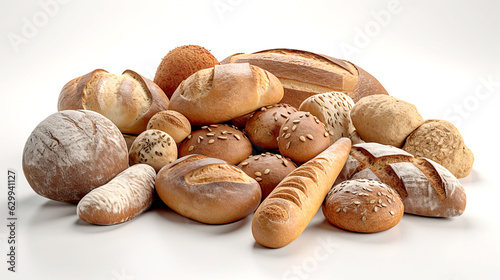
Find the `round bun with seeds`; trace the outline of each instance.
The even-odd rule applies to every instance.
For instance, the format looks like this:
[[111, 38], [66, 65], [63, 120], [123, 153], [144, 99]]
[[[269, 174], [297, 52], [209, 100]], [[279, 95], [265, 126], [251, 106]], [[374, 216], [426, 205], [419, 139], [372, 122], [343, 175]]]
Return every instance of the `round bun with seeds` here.
[[329, 222], [335, 226], [349, 231], [367, 233], [371, 233], [383, 231], [391, 228], [398, 224], [404, 213], [404, 206], [399, 194], [387, 185], [375, 180], [358, 179], [356, 180], [348, 180], [334, 186], [328, 194], [322, 206], [322, 210], [324, 215]]
[[266, 198], [271, 192], [282, 180], [286, 176], [297, 167], [295, 163], [279, 154], [273, 154], [268, 152], [257, 155], [254, 155], [241, 162], [238, 166], [240, 168], [248, 175], [256, 180], [260, 185], [262, 192], [262, 199]]
[[303, 163], [311, 159], [323, 151], [330, 146], [330, 137], [324, 124], [319, 119], [308, 112], [298, 111], [291, 114], [281, 127], [278, 138], [278, 145], [280, 154], [289, 158], [295, 162]]
[[192, 154], [199, 154], [215, 158], [221, 159], [233, 164], [238, 164], [252, 154], [252, 144], [244, 134], [239, 130], [236, 127], [224, 124], [213, 124], [211, 125], [203, 126], [199, 129], [192, 132], [181, 144], [179, 148], [179, 157], [181, 157]]
[[266, 149], [277, 149], [278, 145], [277, 136], [278, 138], [281, 126], [291, 114], [298, 110], [288, 104], [276, 104], [274, 105], [266, 106], [255, 112], [248, 120], [245, 126], [245, 131], [251, 142], [257, 146]]

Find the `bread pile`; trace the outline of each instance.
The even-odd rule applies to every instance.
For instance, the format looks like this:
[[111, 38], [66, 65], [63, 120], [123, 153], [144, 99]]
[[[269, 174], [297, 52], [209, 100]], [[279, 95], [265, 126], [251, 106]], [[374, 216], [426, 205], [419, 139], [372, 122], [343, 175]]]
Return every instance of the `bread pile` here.
[[247, 54], [235, 54], [219, 62], [210, 52], [200, 46], [188, 45], [171, 50], [163, 59], [152, 81], [129, 69], [119, 76], [99, 69], [72, 80], [63, 87], [58, 100], [58, 111], [40, 123], [27, 140], [23, 154], [23, 171], [35, 193], [50, 199], [77, 204], [76, 211], [79, 218], [91, 224], [108, 225], [126, 222], [149, 209], [156, 197], [178, 214], [205, 224], [223, 224], [241, 220], [253, 213], [252, 233], [256, 241], [263, 246], [277, 248], [287, 245], [300, 235], [320, 208], [328, 221], [336, 227], [355, 232], [377, 232], [387, 230], [397, 225], [405, 213], [435, 217], [457, 217], [464, 212], [466, 203], [465, 192], [458, 179], [467, 176], [472, 168], [473, 156], [456, 128], [444, 120], [423, 120], [414, 105], [390, 96], [376, 79], [360, 67], [347, 61], [299, 50], [276, 49]]

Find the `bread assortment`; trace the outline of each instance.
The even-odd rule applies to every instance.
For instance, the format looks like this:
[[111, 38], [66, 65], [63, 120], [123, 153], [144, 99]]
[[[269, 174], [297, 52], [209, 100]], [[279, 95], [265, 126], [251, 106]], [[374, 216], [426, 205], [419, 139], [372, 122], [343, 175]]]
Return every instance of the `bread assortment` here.
[[128, 221], [148, 210], [157, 194], [165, 206], [186, 217], [207, 224], [221, 224], [235, 222], [253, 214], [251, 229], [254, 239], [264, 247], [279, 248], [291, 243], [300, 236], [320, 207], [326, 220], [336, 227], [355, 232], [377, 232], [387, 230], [397, 225], [405, 213], [434, 217], [455, 217], [463, 214], [466, 206], [465, 190], [458, 179], [471, 173], [474, 157], [455, 126], [443, 120], [424, 120], [414, 105], [389, 95], [375, 78], [353, 63], [319, 54], [291, 49], [275, 49], [231, 56], [220, 62], [202, 46], [187, 45], [172, 50], [161, 61], [153, 82], [131, 70], [117, 75], [98, 69], [68, 82], [59, 94], [58, 111], [40, 123], [29, 136], [23, 151], [23, 170], [29, 184], [36, 193], [50, 199], [76, 204], [78, 218], [93, 224], [111, 225]]
[[358, 66], [350, 62], [324, 55], [301, 50], [289, 49], [270, 49], [248, 54], [236, 54], [228, 57], [221, 61], [221, 64], [232, 63], [248, 63], [263, 68], [278, 77], [284, 88], [284, 96], [282, 102], [298, 108], [303, 101], [310, 96], [320, 93], [337, 91], [346, 93], [349, 96], [356, 102], [363, 97], [374, 94], [389, 94], [377, 79]]
[[261, 190], [259, 184], [240, 169], [233, 165], [222, 160], [199, 155], [188, 155], [161, 169], [156, 179], [157, 194], [166, 205], [181, 215], [203, 223], [212, 224], [221, 224], [233, 222], [244, 218], [253, 212], [261, 202]]
[[58, 105], [58, 110], [68, 110], [83, 109], [97, 112], [109, 119], [119, 128], [122, 133], [138, 135], [145, 130], [148, 122], [151, 117], [158, 112], [167, 109], [169, 105], [169, 100], [161, 89], [152, 81], [131, 70], [124, 71], [122, 75], [113, 74], [101, 69], [97, 69], [87, 74], [76, 78], [68, 82], [63, 88], [59, 96]]

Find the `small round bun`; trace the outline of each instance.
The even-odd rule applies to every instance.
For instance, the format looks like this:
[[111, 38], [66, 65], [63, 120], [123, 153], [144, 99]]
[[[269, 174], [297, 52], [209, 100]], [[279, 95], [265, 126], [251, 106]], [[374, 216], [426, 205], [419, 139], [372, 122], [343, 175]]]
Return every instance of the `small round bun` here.
[[387, 185], [378, 181], [372, 180], [358, 179], [356, 180], [348, 180], [334, 186], [328, 194], [322, 206], [322, 210], [324, 215], [329, 222], [335, 226], [349, 231], [367, 233], [371, 233], [383, 231], [391, 228], [398, 224], [404, 213], [404, 206], [399, 194]]
[[326, 130], [325, 125], [309, 112], [298, 111], [291, 114], [289, 117], [281, 127], [278, 139], [278, 145], [280, 154], [287, 157], [296, 162], [302, 163], [311, 159], [323, 151], [330, 146], [330, 138], [329, 134]]
[[166, 56], [162, 60], [158, 67], [153, 81], [164, 91], [168, 98], [170, 98], [181, 82], [197, 71], [215, 66], [219, 64], [218, 60], [206, 49], [197, 45], [187, 45], [178, 47], [168, 52]]
[[185, 116], [180, 113], [176, 111], [170, 110], [166, 110], [157, 113], [148, 121], [147, 129], [157, 129], [165, 132], [173, 138], [177, 144], [181, 143], [191, 132], [191, 126], [189, 120]]
[[279, 132], [282, 125], [288, 118], [293, 113], [298, 110], [288, 104], [276, 104], [263, 107], [261, 108], [254, 113], [246, 123], [245, 127], [245, 131], [251, 142], [258, 147], [266, 149], [278, 149], [278, 144], [277, 137], [279, 136]]
[[199, 154], [215, 158], [221, 159], [233, 164], [238, 164], [252, 154], [252, 144], [244, 134], [239, 130], [236, 127], [224, 124], [214, 124], [212, 125], [202, 126], [201, 129], [193, 131], [181, 144], [179, 148], [179, 157], [181, 157], [192, 154]]
[[374, 142], [401, 148], [409, 134], [424, 123], [424, 119], [419, 113], [415, 105], [388, 95], [377, 94], [379, 95], [371, 95], [363, 98], [357, 102], [351, 111], [351, 118], [354, 126], [357, 132], [362, 139], [367, 142]]
[[432, 119], [426, 121], [409, 135], [402, 149], [416, 156], [428, 158], [442, 165], [458, 178], [462, 178], [468, 176], [472, 169], [474, 158], [472, 151], [466, 146], [463, 138], [457, 128], [449, 121]]
[[128, 156], [126, 143], [119, 129], [108, 119], [96, 112], [85, 110], [65, 110], [52, 114], [44, 120], [36, 127], [28, 138], [24, 148], [22, 165], [25, 177], [32, 188], [37, 194], [50, 199], [63, 202], [77, 203], [90, 191], [105, 184], [128, 167]]
[[130, 166], [139, 163], [144, 163], [152, 166], [155, 170], [157, 172], [164, 166], [176, 160], [178, 155], [177, 147], [173, 138], [168, 134], [160, 130], [153, 129], [149, 129], [140, 134], [133, 143], [129, 151]]
[[188, 155], [177, 160], [161, 169], [157, 176], [155, 184], [157, 192], [161, 200], [171, 209], [184, 216], [203, 223], [212, 224], [221, 224], [233, 222], [244, 218], [255, 211], [261, 200], [261, 190], [259, 184], [237, 167], [222, 160], [201, 155]]
[[279, 154], [263, 153], [258, 155], [254, 155], [241, 162], [238, 166], [240, 168], [248, 175], [256, 180], [260, 185], [262, 192], [262, 199], [265, 199], [271, 192], [282, 180], [285, 177], [297, 167], [295, 163]]

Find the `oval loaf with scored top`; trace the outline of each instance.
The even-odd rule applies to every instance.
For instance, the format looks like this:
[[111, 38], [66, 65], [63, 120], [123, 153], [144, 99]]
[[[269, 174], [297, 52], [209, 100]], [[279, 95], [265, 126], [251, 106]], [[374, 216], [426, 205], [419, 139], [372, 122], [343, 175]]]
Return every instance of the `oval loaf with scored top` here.
[[302, 233], [309, 223], [320, 207], [346, 160], [348, 156], [351, 145], [351, 141], [347, 138], [342, 138], [317, 156], [297, 168], [284, 178], [261, 204], [254, 215], [252, 223], [252, 232], [255, 239], [258, 243], [266, 247], [275, 248], [282, 247], [292, 242]]

